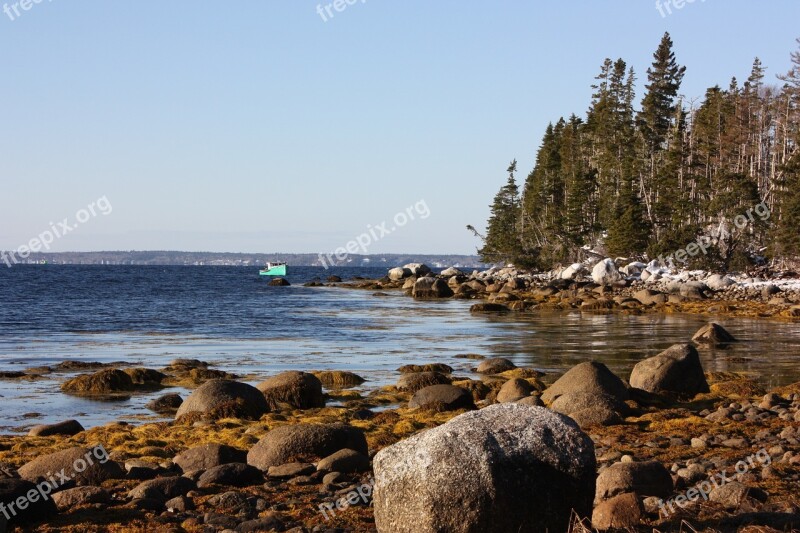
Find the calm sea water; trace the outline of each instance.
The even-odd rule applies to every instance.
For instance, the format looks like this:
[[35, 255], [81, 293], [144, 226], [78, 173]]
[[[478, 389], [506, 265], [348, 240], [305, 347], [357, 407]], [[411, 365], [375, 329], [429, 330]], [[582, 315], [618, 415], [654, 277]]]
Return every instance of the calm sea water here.
[[[20, 266], [0, 269], [0, 371], [54, 365], [65, 360], [112, 362], [120, 361], [160, 369], [179, 356], [208, 360], [216, 368], [248, 377], [251, 384], [282, 370], [350, 369], [369, 380], [361, 387], [366, 391], [396, 381], [398, 366], [411, 363], [442, 362], [452, 365], [460, 375], [477, 377], [470, 371], [475, 362], [455, 357], [467, 353], [508, 357], [520, 364], [554, 374], [589, 358], [603, 361], [625, 378], [635, 362], [678, 342], [686, 342], [706, 319], [695, 316], [635, 316], [558, 313], [530, 316], [485, 317], [469, 315], [470, 301], [417, 302], [396, 292], [380, 297], [369, 291], [301, 286], [306, 281], [335, 274], [347, 280], [356, 276], [381, 277], [386, 269], [333, 268], [289, 267], [290, 287], [269, 287], [254, 268], [228, 267]], [[51, 373], [38, 380], [0, 380], [0, 432], [19, 432], [35, 424], [77, 418], [87, 427], [120, 419], [158, 419], [143, 406], [158, 393], [137, 394], [116, 402], [101, 402], [61, 394], [58, 386], [75, 373]], [[708, 370], [751, 372], [767, 386], [800, 381], [800, 324], [761, 320], [723, 319], [722, 323], [743, 341], [729, 350], [701, 352]]]

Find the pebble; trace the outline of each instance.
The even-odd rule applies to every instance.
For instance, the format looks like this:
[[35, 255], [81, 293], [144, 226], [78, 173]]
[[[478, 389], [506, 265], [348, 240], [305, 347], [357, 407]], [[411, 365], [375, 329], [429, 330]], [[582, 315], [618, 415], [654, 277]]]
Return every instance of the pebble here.
[[691, 439], [691, 447], [694, 448], [698, 449], [702, 449], [707, 447], [707, 445], [706, 441], [700, 438], [695, 437]]

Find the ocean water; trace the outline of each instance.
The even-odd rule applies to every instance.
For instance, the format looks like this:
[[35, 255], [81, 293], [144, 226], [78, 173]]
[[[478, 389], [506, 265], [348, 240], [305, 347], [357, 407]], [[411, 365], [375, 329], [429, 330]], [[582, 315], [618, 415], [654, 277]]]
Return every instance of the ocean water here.
[[[498, 317], [469, 315], [470, 301], [453, 300], [418, 302], [394, 290], [379, 296], [370, 291], [333, 287], [302, 287], [303, 282], [336, 274], [348, 281], [356, 276], [375, 278], [384, 275], [386, 269], [289, 267], [290, 287], [270, 287], [253, 267], [55, 266], [0, 268], [0, 371], [18, 371], [33, 367], [52, 366], [66, 360], [115, 362], [160, 369], [177, 357], [202, 359], [253, 384], [282, 370], [351, 370], [369, 380], [359, 388], [366, 391], [397, 381], [397, 367], [412, 363], [444, 362], [455, 368], [458, 375], [478, 378], [472, 371], [475, 361], [456, 357], [465, 353], [508, 357], [521, 366], [536, 368], [554, 376], [577, 363], [591, 359], [603, 361], [624, 378], [636, 362], [677, 342], [686, 342], [707, 319], [697, 316], [637, 316], [584, 314], [569, 312]], [[23, 432], [32, 425], [76, 418], [87, 427], [115, 420], [141, 421], [161, 419], [143, 406], [160, 392], [139, 393], [111, 402], [64, 395], [58, 387], [77, 372], [53, 372], [36, 379], [0, 379], [0, 433]], [[749, 372], [768, 386], [800, 381], [800, 324], [765, 320], [721, 319], [721, 323], [743, 341], [729, 349], [700, 352], [707, 370]], [[191, 391], [165, 388], [186, 395]]]

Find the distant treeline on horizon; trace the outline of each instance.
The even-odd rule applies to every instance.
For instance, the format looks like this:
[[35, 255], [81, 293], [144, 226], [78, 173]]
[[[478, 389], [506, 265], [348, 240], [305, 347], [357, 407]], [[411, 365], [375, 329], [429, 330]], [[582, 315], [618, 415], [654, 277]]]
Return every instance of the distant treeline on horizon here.
[[[262, 253], [193, 252], [171, 251], [100, 251], [98, 252], [63, 252], [33, 253], [24, 259], [19, 259], [19, 264], [109, 265], [157, 265], [168, 266], [172, 265], [251, 266], [261, 266], [269, 261], [273, 262], [282, 261], [294, 266], [322, 266], [319, 254]], [[489, 266], [482, 262], [477, 255], [435, 254], [383, 254], [357, 255], [353, 254], [332, 266], [339, 267], [381, 267], [390, 268], [416, 262], [421, 262], [435, 268], [443, 268], [452, 266], [468, 268], [481, 268]]]

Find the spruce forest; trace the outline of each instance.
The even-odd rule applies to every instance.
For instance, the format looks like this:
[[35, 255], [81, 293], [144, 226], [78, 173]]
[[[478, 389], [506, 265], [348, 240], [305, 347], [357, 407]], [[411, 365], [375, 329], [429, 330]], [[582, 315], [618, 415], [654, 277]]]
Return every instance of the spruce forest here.
[[[516, 160], [508, 167], [508, 180], [495, 197], [483, 246], [479, 251], [485, 261], [542, 269], [583, 260], [588, 252], [646, 260], [665, 257], [705, 234], [714, 238], [708, 253], [689, 258], [684, 266], [720, 270], [745, 269], [756, 263], [796, 259], [800, 254], [800, 48], [791, 53], [792, 70], [772, 76], [756, 57], [748, 78], [708, 88], [700, 101], [688, 100], [680, 91], [686, 68], [677, 61], [669, 33], [664, 35], [654, 55], [640, 101], [635, 93], [636, 73], [623, 59], [606, 59], [595, 79], [590, 107], [584, 118], [574, 114], [546, 126], [533, 169], [518, 187]], [[735, 219], [763, 203], [769, 208], [767, 216], [747, 218], [747, 224], [733, 224]]]

